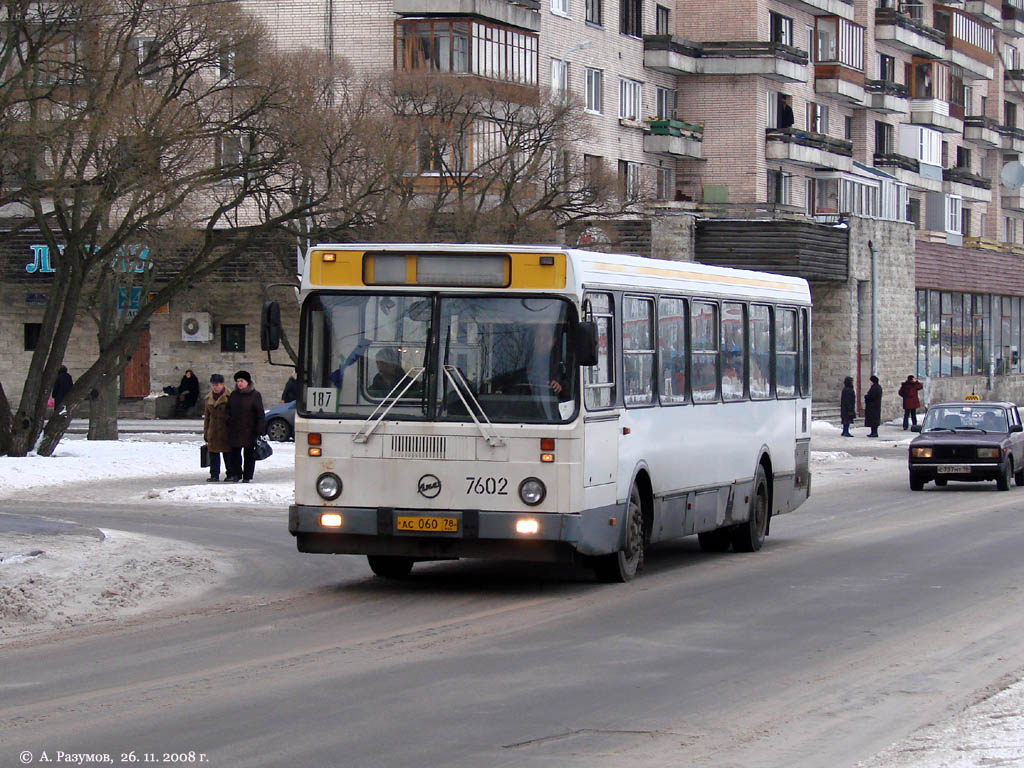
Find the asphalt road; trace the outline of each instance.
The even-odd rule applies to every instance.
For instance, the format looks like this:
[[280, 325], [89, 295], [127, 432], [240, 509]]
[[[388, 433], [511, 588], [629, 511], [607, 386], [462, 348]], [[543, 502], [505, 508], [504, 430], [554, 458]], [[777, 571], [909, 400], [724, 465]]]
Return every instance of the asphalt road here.
[[374, 579], [360, 558], [299, 555], [286, 532], [283, 513], [271, 510], [135, 508], [98, 504], [8, 505], [9, 512], [45, 512], [97, 527], [113, 527], [214, 544], [237, 553], [237, 576], [216, 594], [184, 608], [0, 648], [0, 766], [17, 765], [19, 752], [108, 753], [117, 765], [122, 754], [198, 753], [210, 766], [743, 766], [852, 766], [922, 725], [945, 718], [1023, 673], [1024, 661], [1024, 488], [1000, 494], [991, 484], [909, 492], [900, 450], [889, 449], [869, 470], [829, 477], [799, 511], [775, 520], [765, 549], [755, 554], [704, 555], [692, 539], [651, 551], [643, 577], [627, 585], [598, 586], [587, 571], [566, 567], [464, 562], [418, 565], [407, 583]]

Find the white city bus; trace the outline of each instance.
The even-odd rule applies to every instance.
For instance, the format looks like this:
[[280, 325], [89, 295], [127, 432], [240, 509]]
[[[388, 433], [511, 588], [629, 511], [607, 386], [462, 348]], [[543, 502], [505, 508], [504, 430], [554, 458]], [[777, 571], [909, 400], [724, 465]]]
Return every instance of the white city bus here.
[[[809, 495], [810, 357], [810, 294], [805, 281], [787, 276], [553, 247], [478, 245], [347, 244], [314, 246], [307, 254], [301, 288], [300, 394], [295, 422], [296, 488], [288, 524], [301, 552], [364, 554], [378, 576], [405, 577], [416, 561], [468, 558], [582, 562], [605, 581], [628, 581], [642, 568], [646, 546], [696, 533], [705, 551], [759, 550], [775, 516], [798, 507]], [[264, 349], [276, 346], [276, 306], [264, 312]]]

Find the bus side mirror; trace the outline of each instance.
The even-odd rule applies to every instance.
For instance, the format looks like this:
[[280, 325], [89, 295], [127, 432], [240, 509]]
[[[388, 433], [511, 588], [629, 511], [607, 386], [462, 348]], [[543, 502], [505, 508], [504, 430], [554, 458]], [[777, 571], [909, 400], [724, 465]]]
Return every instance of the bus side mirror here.
[[277, 301], [264, 302], [261, 314], [260, 337], [261, 350], [269, 351], [278, 349], [282, 330], [279, 305]]
[[583, 366], [593, 366], [598, 364], [597, 343], [597, 324], [592, 321], [584, 321], [577, 324], [575, 349], [577, 364]]

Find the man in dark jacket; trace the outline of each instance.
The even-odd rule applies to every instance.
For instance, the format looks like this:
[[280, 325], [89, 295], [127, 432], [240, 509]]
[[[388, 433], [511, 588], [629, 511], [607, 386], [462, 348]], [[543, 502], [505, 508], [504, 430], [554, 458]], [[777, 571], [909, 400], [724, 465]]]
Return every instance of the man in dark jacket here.
[[265, 430], [264, 406], [260, 393], [253, 387], [251, 376], [248, 371], [240, 370], [234, 374], [236, 388], [228, 397], [227, 417], [228, 421], [228, 436], [231, 449], [228, 455], [226, 481], [249, 483], [253, 477], [255, 465], [255, 443]]
[[66, 366], [61, 365], [52, 390], [52, 395], [54, 402], [54, 412], [59, 413], [62, 403], [73, 387], [73, 380]]
[[867, 437], [879, 437], [877, 430], [881, 422], [881, 412], [882, 390], [877, 376], [873, 375], [870, 377], [871, 385], [865, 396], [865, 426], [872, 430]]
[[904, 411], [903, 426], [905, 432], [908, 428], [908, 421], [917, 424], [916, 415], [916, 411], [920, 406], [919, 393], [923, 387], [922, 383], [916, 380], [913, 375], [909, 375], [899, 388], [898, 394], [902, 398]]
[[856, 396], [853, 377], [847, 376], [844, 381], [844, 387], [841, 394], [841, 401], [840, 405], [842, 425], [843, 427], [842, 436], [849, 437], [853, 437], [849, 430], [852, 423], [856, 417]]

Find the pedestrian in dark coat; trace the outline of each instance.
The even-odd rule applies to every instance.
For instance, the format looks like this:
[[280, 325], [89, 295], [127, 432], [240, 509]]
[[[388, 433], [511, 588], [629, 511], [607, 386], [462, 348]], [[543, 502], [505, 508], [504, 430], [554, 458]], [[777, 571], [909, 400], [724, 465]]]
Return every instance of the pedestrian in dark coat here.
[[251, 376], [248, 371], [240, 370], [234, 374], [236, 389], [228, 396], [228, 427], [229, 441], [231, 448], [227, 470], [228, 474], [226, 481], [235, 482], [241, 481], [247, 483], [252, 480], [255, 466], [255, 442], [265, 431], [265, 419], [263, 402], [260, 393], [253, 387]]
[[52, 390], [52, 397], [54, 401], [54, 411], [59, 412], [62, 403], [73, 387], [73, 380], [66, 366], [61, 365]]
[[187, 412], [195, 405], [198, 400], [199, 394], [199, 385], [198, 380], [191, 369], [187, 369], [178, 387], [178, 397], [176, 405], [179, 415], [183, 415]]
[[281, 398], [283, 403], [289, 403], [297, 400], [298, 392], [298, 386], [296, 377], [293, 373], [288, 379], [283, 390]]
[[878, 428], [881, 422], [881, 404], [883, 392], [877, 376], [873, 375], [870, 377], [871, 385], [865, 396], [865, 426], [872, 430], [867, 437], [878, 437]]
[[919, 392], [923, 389], [923, 384], [917, 380], [913, 375], [908, 375], [907, 379], [901, 384], [898, 393], [902, 399], [904, 412], [903, 421], [903, 429], [905, 432], [908, 428], [908, 421], [915, 425], [917, 425], [916, 412], [920, 405]]
[[853, 377], [849, 376], [844, 379], [844, 386], [841, 395], [840, 409], [843, 429], [842, 436], [851, 437], [850, 426], [856, 418], [856, 396]]
[[227, 422], [228, 416], [228, 393], [225, 386], [223, 375], [214, 373], [210, 378], [211, 390], [205, 399], [203, 434], [207, 447], [210, 473], [209, 482], [219, 481], [221, 458], [221, 454], [225, 455], [225, 470], [229, 464], [227, 455], [231, 449]]

